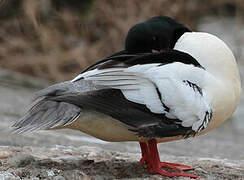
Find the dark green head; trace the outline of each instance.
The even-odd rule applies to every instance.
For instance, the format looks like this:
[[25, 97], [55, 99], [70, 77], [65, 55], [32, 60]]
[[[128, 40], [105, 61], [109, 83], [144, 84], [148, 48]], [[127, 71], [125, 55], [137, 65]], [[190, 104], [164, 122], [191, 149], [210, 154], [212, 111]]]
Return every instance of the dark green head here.
[[126, 38], [126, 43], [125, 48], [129, 53], [133, 53], [152, 52], [152, 50], [160, 51], [173, 48], [176, 42], [179, 38], [182, 35], [186, 32], [191, 32], [191, 30], [190, 30], [183, 25], [177, 22], [173, 19], [169, 17], [163, 16], [158, 16], [150, 19], [144, 22], [134, 25], [129, 31]]

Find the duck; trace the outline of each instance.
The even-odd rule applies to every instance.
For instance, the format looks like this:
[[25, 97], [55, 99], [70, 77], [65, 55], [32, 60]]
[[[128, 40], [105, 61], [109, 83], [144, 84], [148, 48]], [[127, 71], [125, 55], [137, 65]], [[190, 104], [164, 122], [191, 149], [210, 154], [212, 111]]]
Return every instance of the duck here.
[[[220, 125], [232, 116], [240, 101], [241, 89], [240, 76], [235, 58], [229, 47], [220, 39], [214, 35], [204, 32], [194, 32], [172, 18], [164, 16], [158, 16], [132, 26], [127, 35], [125, 42], [125, 49], [97, 62], [83, 71], [72, 80], [55, 84], [37, 92], [34, 99], [34, 104], [24, 116], [13, 124], [12, 128], [14, 133], [23, 133], [41, 130], [47, 130], [67, 128], [80, 131], [102, 140], [112, 142], [137, 141], [140, 145], [142, 156], [140, 163], [146, 166], [147, 171], [167, 177], [183, 177], [198, 178], [199, 176], [183, 172], [189, 170], [195, 170], [191, 166], [175, 163], [161, 162], [156, 144], [160, 143], [194, 137], [204, 134]], [[173, 169], [175, 172], [169, 172], [165, 169]]]

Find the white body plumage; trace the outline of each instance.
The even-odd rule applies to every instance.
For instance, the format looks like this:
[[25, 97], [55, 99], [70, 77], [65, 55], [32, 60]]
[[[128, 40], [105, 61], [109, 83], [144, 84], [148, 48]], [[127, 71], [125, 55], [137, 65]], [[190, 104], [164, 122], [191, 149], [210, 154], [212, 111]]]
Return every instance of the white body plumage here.
[[[126, 68], [113, 68], [101, 70], [92, 70], [80, 75], [86, 80], [92, 80], [96, 84], [120, 89], [128, 100], [137, 103], [143, 104], [154, 113], [163, 113], [169, 118], [175, 118], [180, 119], [182, 127], [191, 127], [197, 133], [204, 129], [205, 132], [221, 124], [232, 115], [239, 102], [241, 90], [240, 83], [240, 79], [235, 59], [232, 53], [225, 43], [216, 37], [207, 33], [194, 32], [192, 33], [185, 33], [177, 42], [174, 49], [187, 53], [194, 57], [204, 68], [201, 68], [179, 62], [172, 63], [161, 66], [158, 64], [150, 64], [136, 65]], [[200, 91], [189, 86], [188, 82], [196, 85], [202, 90]], [[171, 110], [168, 112], [166, 111], [161, 101]], [[160, 101], [156, 88], [160, 91], [161, 97]], [[118, 130], [111, 127], [111, 131], [115, 132]], [[207, 118], [205, 117], [207, 112], [209, 112]]]

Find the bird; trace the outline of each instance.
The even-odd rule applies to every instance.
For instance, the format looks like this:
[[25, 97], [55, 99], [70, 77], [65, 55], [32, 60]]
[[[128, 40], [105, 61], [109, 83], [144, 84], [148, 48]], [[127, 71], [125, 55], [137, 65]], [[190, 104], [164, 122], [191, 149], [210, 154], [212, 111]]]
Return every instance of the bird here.
[[[23, 133], [44, 130], [67, 128], [81, 131], [102, 140], [113, 142], [135, 141], [139, 142], [142, 155], [140, 163], [146, 166], [147, 171], [169, 177], [181, 177], [199, 178], [197, 175], [185, 173], [184, 171], [195, 169], [187, 165], [160, 161], [157, 144], [160, 143], [194, 137], [204, 134], [220, 125], [232, 116], [240, 101], [241, 89], [240, 76], [235, 58], [229, 47], [220, 39], [214, 35], [204, 32], [194, 32], [182, 24], [167, 16], [157, 16], [133, 26], [128, 32], [125, 41], [125, 49], [99, 61], [83, 71], [72, 80], [55, 84], [37, 92], [34, 99], [34, 104], [24, 116], [13, 124], [12, 128], [14, 133]], [[170, 173], [164, 168], [176, 170]]]

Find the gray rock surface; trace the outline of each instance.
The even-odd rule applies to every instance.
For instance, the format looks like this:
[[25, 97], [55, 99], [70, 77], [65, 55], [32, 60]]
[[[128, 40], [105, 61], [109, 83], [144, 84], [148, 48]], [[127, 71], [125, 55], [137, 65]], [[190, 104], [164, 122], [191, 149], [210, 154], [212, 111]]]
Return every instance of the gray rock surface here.
[[[139, 164], [138, 159], [140, 158], [140, 154], [136, 153], [125, 153], [114, 151], [103, 150], [102, 148], [96, 147], [80, 146], [82, 147], [62, 146], [58, 146], [48, 147], [50, 148], [42, 147], [29, 147], [31, 146], [22, 147], [0, 146], [0, 159], [1, 163], [0, 172], [0, 179], [53, 179], [58, 180], [68, 179], [66, 180], [75, 179], [155, 179], [161, 179], [161, 176], [157, 175], [148, 174], [144, 168]], [[196, 168], [194, 172], [192, 171], [188, 173], [194, 173], [200, 175], [200, 179], [242, 179], [244, 172], [244, 161], [235, 161], [207, 158], [178, 157], [172, 156], [164, 156], [164, 159], [171, 162], [183, 162], [191, 165]], [[190, 179], [188, 178], [174, 178], [177, 179]], [[163, 178], [167, 180], [171, 178]]]
[[[70, 179], [124, 179], [133, 178], [138, 179], [142, 178], [147, 179], [160, 179], [160, 176], [149, 174], [139, 165], [140, 153], [139, 144], [135, 142], [113, 143], [106, 142], [96, 139], [78, 131], [66, 130], [46, 131], [42, 131], [30, 134], [18, 135], [9, 134], [9, 128], [11, 124], [23, 115], [31, 101], [32, 96], [35, 91], [47, 85], [48, 84], [35, 79], [24, 77], [18, 74], [14, 74], [0, 69], [0, 162], [0, 180], [13, 179], [53, 179], [57, 180]], [[243, 142], [244, 132], [243, 127], [236, 127], [235, 120], [242, 118], [241, 110], [233, 118], [220, 127], [200, 137], [179, 141], [159, 144], [159, 150], [163, 161], [177, 162], [191, 165], [197, 169], [193, 173], [200, 175], [202, 179], [244, 179], [244, 140]], [[240, 107], [243, 109], [243, 102]]]

